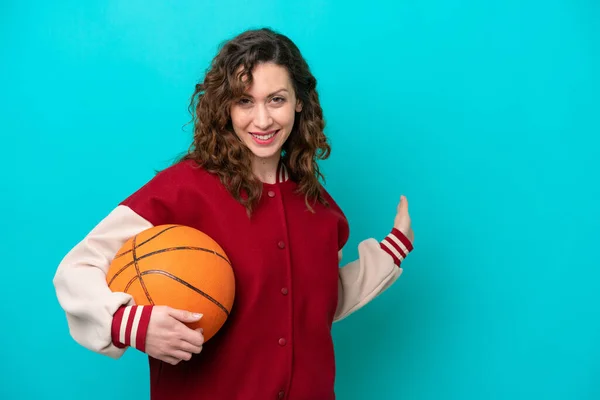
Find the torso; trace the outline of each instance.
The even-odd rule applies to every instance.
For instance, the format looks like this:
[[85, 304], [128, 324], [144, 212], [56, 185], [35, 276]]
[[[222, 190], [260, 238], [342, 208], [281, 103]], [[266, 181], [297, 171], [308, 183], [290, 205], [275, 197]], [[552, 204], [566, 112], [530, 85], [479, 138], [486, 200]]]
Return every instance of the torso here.
[[292, 181], [263, 185], [264, 193], [251, 219], [243, 208], [224, 188], [217, 177], [191, 166], [191, 161], [171, 168], [169, 180], [170, 200], [165, 202], [172, 209], [158, 213], [135, 195], [124, 203], [155, 224], [178, 224], [187, 225], [205, 232], [220, 244], [231, 261], [236, 281], [235, 302], [227, 322], [193, 359], [174, 366], [150, 359], [152, 399], [277, 399], [280, 393], [291, 399], [333, 399], [335, 368], [331, 328], [338, 297], [338, 251], [348, 235], [346, 219], [330, 197], [326, 195], [332, 206], [328, 208], [318, 203], [313, 205], [315, 214], [306, 208], [304, 196], [293, 192], [298, 186]]

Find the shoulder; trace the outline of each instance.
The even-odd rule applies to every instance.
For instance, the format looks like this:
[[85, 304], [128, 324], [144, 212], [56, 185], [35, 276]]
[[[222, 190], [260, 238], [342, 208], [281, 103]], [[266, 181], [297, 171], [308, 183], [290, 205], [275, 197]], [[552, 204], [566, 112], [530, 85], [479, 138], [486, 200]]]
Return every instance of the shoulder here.
[[196, 212], [196, 205], [198, 201], [215, 192], [216, 185], [220, 184], [219, 179], [208, 172], [192, 160], [182, 160], [158, 172], [141, 187], [124, 199], [120, 204], [128, 207], [155, 225], [179, 221]]
[[325, 200], [327, 201], [328, 205], [324, 206], [328, 212], [332, 214], [336, 217], [337, 221], [338, 233], [338, 248], [341, 249], [345, 244], [349, 238], [350, 229], [348, 220], [342, 209], [334, 199], [332, 195], [327, 191], [323, 185], [320, 186], [321, 193]]
[[328, 209], [332, 212], [338, 214], [345, 219], [346, 218], [341, 207], [338, 204], [333, 197], [326, 189], [323, 185], [320, 185], [320, 190], [321, 194], [328, 204], [326, 207]]

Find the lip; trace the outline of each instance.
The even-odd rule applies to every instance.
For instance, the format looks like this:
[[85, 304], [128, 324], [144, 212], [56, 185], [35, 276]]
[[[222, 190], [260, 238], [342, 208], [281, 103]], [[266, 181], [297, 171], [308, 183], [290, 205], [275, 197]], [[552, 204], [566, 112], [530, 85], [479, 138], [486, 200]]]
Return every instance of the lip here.
[[[254, 142], [259, 145], [263, 146], [267, 146], [274, 142], [280, 130], [278, 128], [277, 130], [273, 130], [265, 132], [249, 132]], [[262, 140], [255, 136], [256, 135], [269, 135], [272, 134], [274, 135], [270, 138], [266, 140]]]

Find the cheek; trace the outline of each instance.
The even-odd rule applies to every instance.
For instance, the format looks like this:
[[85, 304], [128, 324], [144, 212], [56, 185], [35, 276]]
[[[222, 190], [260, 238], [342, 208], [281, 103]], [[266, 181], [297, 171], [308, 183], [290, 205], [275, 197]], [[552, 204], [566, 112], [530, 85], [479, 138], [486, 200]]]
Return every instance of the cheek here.
[[295, 110], [292, 108], [287, 108], [283, 109], [279, 109], [280, 113], [279, 112], [277, 120], [279, 124], [280, 125], [285, 126], [291, 129], [294, 123], [295, 117]]
[[246, 115], [242, 112], [238, 110], [232, 109], [230, 113], [230, 115], [231, 121], [233, 126], [236, 130], [245, 128], [246, 127], [248, 123], [248, 119]]

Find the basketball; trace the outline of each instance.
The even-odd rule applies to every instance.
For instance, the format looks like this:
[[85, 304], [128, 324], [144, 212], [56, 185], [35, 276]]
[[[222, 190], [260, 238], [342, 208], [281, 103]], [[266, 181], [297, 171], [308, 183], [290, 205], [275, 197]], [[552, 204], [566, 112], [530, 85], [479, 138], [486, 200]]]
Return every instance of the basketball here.
[[183, 225], [159, 225], [143, 231], [128, 240], [117, 253], [111, 263], [106, 277], [109, 288], [114, 292], [126, 292], [134, 298], [136, 305], [162, 305], [203, 314], [201, 321], [185, 324], [193, 329], [203, 328], [205, 342], [215, 335], [227, 320], [234, 301], [235, 285], [233, 270], [226, 254], [216, 241], [201, 231]]

